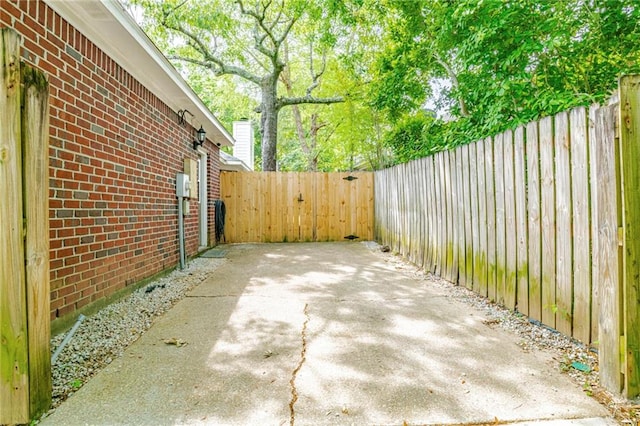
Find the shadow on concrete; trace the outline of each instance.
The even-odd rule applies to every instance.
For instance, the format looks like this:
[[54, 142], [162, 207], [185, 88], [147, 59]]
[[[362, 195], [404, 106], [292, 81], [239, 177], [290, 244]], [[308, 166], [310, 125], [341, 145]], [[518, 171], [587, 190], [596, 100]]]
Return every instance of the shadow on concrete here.
[[[303, 244], [226, 245], [228, 261], [163, 317], [121, 357], [61, 406], [50, 420], [73, 424], [287, 424], [294, 418], [295, 424], [417, 424], [469, 423], [606, 416], [607, 412], [559, 372], [547, 353], [523, 353], [512, 334], [486, 326], [482, 312], [447, 297], [446, 289], [396, 267], [389, 255], [373, 252], [360, 243], [313, 243]], [[161, 340], [172, 337], [188, 341], [187, 347], [166, 346]]]

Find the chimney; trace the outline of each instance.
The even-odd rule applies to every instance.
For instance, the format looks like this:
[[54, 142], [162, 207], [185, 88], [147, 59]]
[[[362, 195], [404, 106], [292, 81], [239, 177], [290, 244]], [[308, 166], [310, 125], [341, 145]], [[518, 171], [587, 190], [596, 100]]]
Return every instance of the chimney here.
[[241, 160], [252, 170], [254, 170], [254, 137], [252, 124], [250, 120], [233, 121], [233, 138], [236, 140], [233, 148], [233, 156]]

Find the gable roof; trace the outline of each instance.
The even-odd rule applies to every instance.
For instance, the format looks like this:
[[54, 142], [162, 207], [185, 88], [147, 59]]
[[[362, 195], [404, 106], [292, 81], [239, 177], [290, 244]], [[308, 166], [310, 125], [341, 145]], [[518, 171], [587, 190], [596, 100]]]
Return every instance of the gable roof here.
[[150, 90], [161, 100], [175, 111], [187, 110], [194, 115], [194, 122], [202, 125], [207, 134], [207, 139], [225, 146], [232, 146], [235, 140], [184, 80], [173, 66], [117, 0], [45, 0], [51, 8], [113, 59], [137, 80]]

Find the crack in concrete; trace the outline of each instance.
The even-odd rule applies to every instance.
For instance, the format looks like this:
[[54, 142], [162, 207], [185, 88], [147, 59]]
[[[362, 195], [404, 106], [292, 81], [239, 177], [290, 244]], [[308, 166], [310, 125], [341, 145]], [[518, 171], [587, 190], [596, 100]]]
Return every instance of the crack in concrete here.
[[290, 380], [291, 392], [291, 399], [289, 404], [290, 414], [290, 426], [294, 426], [295, 420], [295, 411], [294, 406], [298, 398], [297, 388], [295, 382], [298, 373], [306, 360], [307, 340], [306, 331], [307, 333], [307, 327], [310, 319], [308, 311], [308, 303], [305, 303], [303, 312], [305, 316], [305, 320], [302, 327], [301, 336], [302, 344], [300, 360], [293, 372]]
[[223, 294], [221, 295], [186, 295], [185, 298], [234, 298], [238, 298], [242, 296], [239, 294]]

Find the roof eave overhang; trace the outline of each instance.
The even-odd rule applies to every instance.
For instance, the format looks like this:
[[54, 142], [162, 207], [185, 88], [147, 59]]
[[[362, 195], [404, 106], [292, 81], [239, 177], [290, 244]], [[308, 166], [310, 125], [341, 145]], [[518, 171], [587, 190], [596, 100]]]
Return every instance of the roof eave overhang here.
[[245, 162], [233, 156], [228, 154], [223, 151], [220, 151], [220, 156], [221, 170], [230, 171], [252, 171], [250, 167], [247, 166]]
[[232, 146], [235, 140], [184, 80], [175, 68], [143, 31], [117, 0], [80, 0], [76, 1], [60, 0], [45, 0], [56, 12], [101, 49], [174, 111], [187, 110], [193, 115], [192, 123], [197, 127], [201, 125], [207, 133], [207, 139], [222, 146]]

